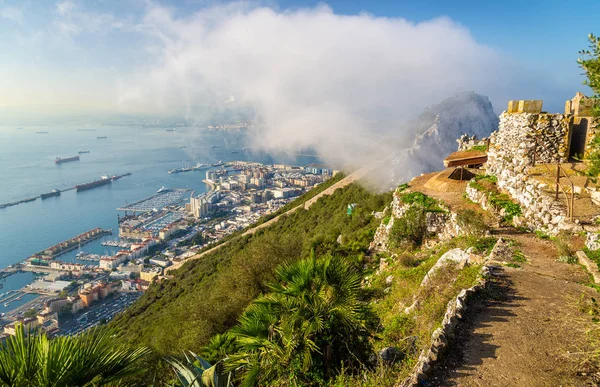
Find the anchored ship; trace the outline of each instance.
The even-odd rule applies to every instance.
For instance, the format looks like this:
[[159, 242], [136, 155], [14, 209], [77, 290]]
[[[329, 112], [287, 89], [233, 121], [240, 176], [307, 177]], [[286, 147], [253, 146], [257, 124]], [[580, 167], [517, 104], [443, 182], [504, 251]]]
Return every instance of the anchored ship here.
[[52, 197], [61, 195], [61, 191], [57, 189], [53, 189], [51, 192], [47, 193], [45, 193], [41, 194], [41, 198], [42, 200], [45, 199]]
[[74, 161], [79, 161], [80, 157], [78, 156], [74, 156], [72, 157], [62, 158], [58, 157], [54, 160], [55, 164], [57, 164]]
[[98, 136], [97, 139], [105, 139], [108, 137], [106, 136]]
[[88, 150], [81, 150], [77, 152], [79, 153], [77, 154], [86, 154], [91, 152]]

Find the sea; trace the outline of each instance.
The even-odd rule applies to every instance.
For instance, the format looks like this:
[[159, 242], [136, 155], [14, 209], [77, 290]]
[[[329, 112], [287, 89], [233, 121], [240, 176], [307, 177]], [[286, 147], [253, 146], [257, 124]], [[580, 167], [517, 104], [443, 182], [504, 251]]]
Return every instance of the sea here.
[[[168, 170], [199, 163], [211, 164], [220, 161], [244, 160], [269, 164], [278, 163], [306, 165], [320, 161], [312, 156], [296, 156], [281, 152], [276, 154], [252, 151], [246, 131], [222, 131], [181, 127], [173, 131], [166, 128], [151, 128], [139, 126], [86, 126], [31, 126], [23, 128], [0, 126], [0, 204], [35, 196], [57, 189], [67, 189], [79, 184], [99, 179], [103, 175], [131, 174], [104, 186], [80, 192], [73, 190], [64, 192], [59, 196], [41, 199], [0, 209], [0, 268], [5, 268], [55, 244], [97, 227], [113, 230], [113, 234], [81, 246], [82, 251], [99, 254], [113, 254], [118, 248], [102, 246], [101, 241], [118, 238], [117, 214], [124, 215], [117, 208], [152, 195], [161, 188], [189, 188], [197, 194], [204, 192], [209, 188], [202, 182], [206, 175], [206, 170], [169, 174]], [[0, 280], [0, 293], [21, 288], [35, 279], [33, 273], [18, 273]], [[13, 302], [7, 307], [0, 305], [0, 312], [6, 312], [32, 299], [36, 295], [25, 295], [22, 300]], [[58, 164], [54, 163], [55, 158], [76, 156], [80, 150], [91, 151], [80, 155], [80, 160]], [[76, 261], [78, 249], [58, 257], [64, 261]], [[77, 261], [86, 264], [91, 262]]]

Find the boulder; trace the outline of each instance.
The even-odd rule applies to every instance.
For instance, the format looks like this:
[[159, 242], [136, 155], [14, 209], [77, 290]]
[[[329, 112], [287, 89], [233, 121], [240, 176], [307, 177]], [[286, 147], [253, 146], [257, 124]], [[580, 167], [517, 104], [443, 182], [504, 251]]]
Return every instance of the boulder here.
[[405, 355], [399, 348], [395, 347], [386, 347], [378, 352], [378, 357], [384, 365], [392, 365], [403, 360]]
[[421, 284], [421, 287], [426, 285], [429, 281], [429, 278], [434, 275], [436, 271], [440, 269], [444, 265], [449, 264], [453, 264], [457, 265], [462, 269], [467, 263], [469, 259], [470, 254], [467, 253], [460, 248], [456, 248], [449, 251], [442, 255], [436, 263], [428, 272]]

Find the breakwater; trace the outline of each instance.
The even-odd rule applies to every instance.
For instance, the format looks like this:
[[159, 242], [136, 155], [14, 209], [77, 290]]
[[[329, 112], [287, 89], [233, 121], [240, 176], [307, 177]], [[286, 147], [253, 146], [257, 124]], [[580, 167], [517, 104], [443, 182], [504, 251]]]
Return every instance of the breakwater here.
[[59, 256], [75, 249], [84, 244], [103, 236], [112, 234], [112, 230], [108, 230], [100, 228], [96, 228], [59, 243], [35, 254], [28, 258], [31, 260], [52, 260]]
[[[28, 197], [24, 199], [12, 201], [13, 202], [1, 203], [0, 205], [0, 209], [1, 209], [17, 205], [35, 201], [40, 198], [41, 198], [41, 194], [36, 196]], [[123, 174], [119, 175], [114, 175], [110, 178], [111, 182], [119, 179], [123, 177], [129, 176], [132, 174], [128, 172], [128, 173]], [[64, 192], [76, 189], [76, 187], [72, 187], [64, 189], [58, 191], [60, 192]]]

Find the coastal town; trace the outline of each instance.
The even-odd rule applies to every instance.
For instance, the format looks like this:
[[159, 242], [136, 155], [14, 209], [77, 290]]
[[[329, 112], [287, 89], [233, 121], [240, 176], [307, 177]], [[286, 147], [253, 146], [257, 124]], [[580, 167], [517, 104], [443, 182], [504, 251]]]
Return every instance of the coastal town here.
[[[0, 303], [7, 307], [29, 293], [40, 296], [2, 315], [0, 340], [14, 334], [19, 323], [26, 329], [42, 329], [50, 335], [71, 335], [106, 322], [136, 300], [153, 282], [161, 280], [169, 266], [181, 263], [197, 254], [203, 248], [219, 241], [228, 235], [251, 225], [261, 217], [275, 212], [295, 198], [335, 175], [336, 171], [316, 165], [303, 166], [269, 165], [253, 162], [236, 161], [215, 164], [205, 171], [194, 171], [210, 189], [200, 195], [191, 189], [162, 187], [153, 195], [118, 208], [118, 236], [111, 230], [96, 228], [33, 254], [25, 260], [2, 271], [1, 276], [7, 276], [20, 272], [34, 272], [36, 280], [19, 290], [13, 290], [0, 294]], [[81, 250], [81, 246], [97, 239], [102, 239], [102, 245], [111, 247], [119, 251], [110, 255], [91, 254]], [[73, 250], [78, 250], [75, 262], [61, 260], [61, 256]]]

